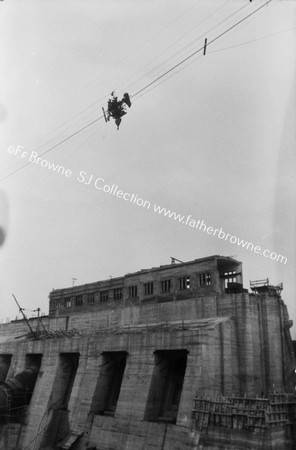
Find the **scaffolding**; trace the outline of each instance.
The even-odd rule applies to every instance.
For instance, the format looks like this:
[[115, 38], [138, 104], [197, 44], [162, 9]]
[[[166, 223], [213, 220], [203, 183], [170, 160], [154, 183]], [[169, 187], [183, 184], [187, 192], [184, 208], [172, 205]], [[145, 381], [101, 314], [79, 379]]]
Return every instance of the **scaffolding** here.
[[281, 292], [283, 289], [283, 283], [279, 283], [278, 285], [271, 285], [268, 278], [265, 278], [267, 279], [250, 281], [250, 288], [254, 293], [261, 294], [267, 293], [271, 295], [281, 296]]
[[192, 411], [192, 424], [193, 428], [200, 431], [206, 429], [210, 426], [215, 426], [234, 429], [243, 429], [251, 431], [260, 430], [265, 430], [272, 427], [296, 426], [296, 395], [285, 393], [272, 393], [266, 398], [254, 397], [256, 398], [242, 397], [225, 397], [221, 395], [199, 398], [197, 396], [194, 400], [194, 407]]

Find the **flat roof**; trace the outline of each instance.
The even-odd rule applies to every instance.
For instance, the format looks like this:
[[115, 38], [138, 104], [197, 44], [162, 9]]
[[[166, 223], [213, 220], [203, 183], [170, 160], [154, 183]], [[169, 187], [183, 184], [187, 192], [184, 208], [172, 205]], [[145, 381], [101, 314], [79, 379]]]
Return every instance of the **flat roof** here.
[[224, 256], [218, 255], [212, 255], [214, 256], [210, 256], [189, 261], [183, 262], [172, 263], [155, 267], [153, 267], [149, 269], [143, 269], [139, 271], [128, 273], [124, 276], [133, 276], [139, 274], [148, 273], [146, 272], [165, 270], [170, 268], [181, 267], [182, 267], [211, 260], [218, 260], [226, 262], [230, 262], [240, 264], [241, 262], [231, 257]]
[[62, 288], [53, 289], [51, 292], [62, 291], [70, 291], [80, 290], [84, 287], [92, 286], [95, 284], [104, 283], [102, 284], [110, 283], [110, 284], [123, 279], [126, 278], [151, 272], [155, 272], [169, 269], [173, 269], [201, 263], [212, 260], [216, 260], [218, 262], [241, 264], [241, 262], [229, 256], [214, 255], [206, 257], [200, 258], [194, 260], [183, 262], [177, 262], [150, 268], [148, 269], [142, 269], [138, 271], [126, 274], [120, 277], [116, 277], [103, 280], [99, 280], [92, 282], [79, 285]]

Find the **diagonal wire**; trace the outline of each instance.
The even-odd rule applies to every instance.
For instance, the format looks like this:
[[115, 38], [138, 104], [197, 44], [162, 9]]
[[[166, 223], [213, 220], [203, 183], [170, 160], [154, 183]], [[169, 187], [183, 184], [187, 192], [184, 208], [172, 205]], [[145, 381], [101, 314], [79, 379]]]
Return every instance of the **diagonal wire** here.
[[[182, 65], [194, 56], [205, 49], [204, 45], [198, 49], [176, 64], [139, 90], [135, 94], [131, 95], [131, 98], [138, 96], [141, 93], [146, 90], [169, 74]], [[255, 14], [269, 4], [273, 0], [268, 0], [262, 5], [240, 20], [231, 26], [214, 38], [207, 42], [207, 47], [235, 28], [240, 24]], [[67, 137], [63, 139], [56, 144], [45, 151], [39, 155], [39, 157], [43, 156], [49, 152], [53, 150], [73, 137], [77, 135], [97, 122], [105, 117], [103, 115], [89, 123]], [[0, 181], [3, 181], [21, 170], [30, 164], [29, 160], [27, 163], [12, 172], [4, 177], [0, 179]]]

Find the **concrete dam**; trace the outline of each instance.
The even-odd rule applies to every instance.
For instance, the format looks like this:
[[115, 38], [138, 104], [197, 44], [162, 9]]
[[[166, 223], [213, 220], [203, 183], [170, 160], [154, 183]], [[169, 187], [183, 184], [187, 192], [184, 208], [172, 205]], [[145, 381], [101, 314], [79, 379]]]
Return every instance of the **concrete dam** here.
[[47, 316], [0, 324], [0, 450], [202, 450], [239, 449], [294, 450], [296, 443], [295, 351], [290, 332], [292, 323], [281, 295], [282, 285], [273, 286], [268, 279], [252, 281], [248, 289], [243, 287], [242, 263], [230, 257], [216, 255], [182, 263], [176, 263], [130, 273], [120, 277], [52, 291], [49, 295], [49, 312]]

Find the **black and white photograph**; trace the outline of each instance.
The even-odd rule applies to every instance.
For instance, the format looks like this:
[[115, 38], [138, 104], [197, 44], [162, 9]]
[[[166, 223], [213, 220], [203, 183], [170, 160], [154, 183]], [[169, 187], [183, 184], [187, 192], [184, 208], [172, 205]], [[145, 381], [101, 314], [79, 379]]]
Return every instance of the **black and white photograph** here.
[[0, 358], [0, 450], [295, 450], [296, 446], [296, 73], [296, 0], [0, 0]]

